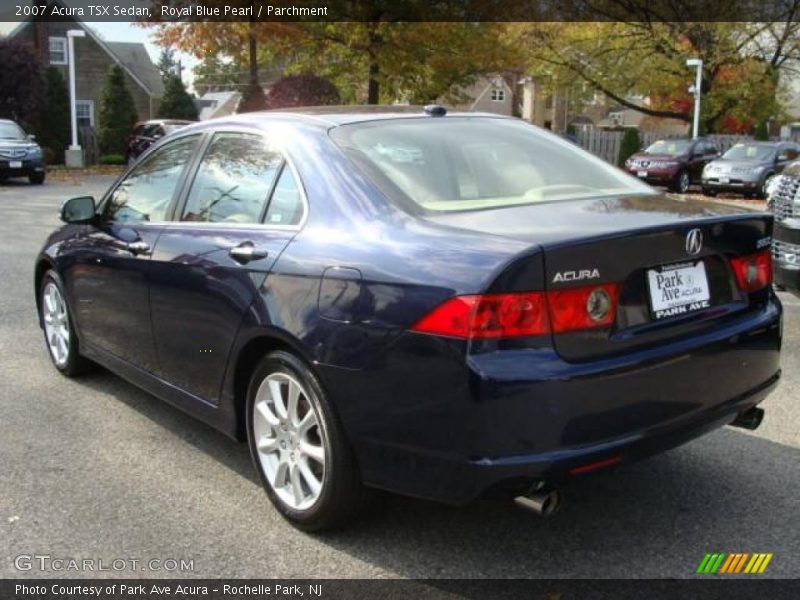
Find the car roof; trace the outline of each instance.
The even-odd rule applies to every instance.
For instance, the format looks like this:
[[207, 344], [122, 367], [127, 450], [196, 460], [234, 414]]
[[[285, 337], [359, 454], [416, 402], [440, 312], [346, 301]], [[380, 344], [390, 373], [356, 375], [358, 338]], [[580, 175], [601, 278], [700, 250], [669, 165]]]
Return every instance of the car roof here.
[[355, 123], [392, 119], [428, 118], [467, 117], [486, 117], [506, 119], [511, 118], [493, 113], [462, 111], [448, 111], [445, 117], [433, 116], [426, 113], [424, 106], [409, 106], [405, 105], [393, 106], [372, 105], [368, 106], [330, 106], [308, 107], [259, 111], [233, 115], [205, 122], [205, 123], [224, 122], [228, 124], [238, 123], [251, 125], [276, 119], [300, 120], [309, 124], [322, 126], [333, 127]]

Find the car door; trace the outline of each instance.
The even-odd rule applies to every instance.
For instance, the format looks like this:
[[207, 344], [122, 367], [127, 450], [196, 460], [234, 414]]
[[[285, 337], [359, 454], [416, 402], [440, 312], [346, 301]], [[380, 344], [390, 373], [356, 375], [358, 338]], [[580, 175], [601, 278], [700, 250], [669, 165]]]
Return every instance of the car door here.
[[194, 176], [185, 186], [184, 199], [159, 238], [152, 259], [154, 268], [150, 294], [153, 326], [161, 377], [196, 396], [213, 403], [217, 401], [229, 354], [244, 315], [264, 282], [271, 266], [296, 233], [304, 218], [306, 205], [299, 178], [286, 159], [262, 134], [243, 131], [220, 131], [208, 136], [200, 155]]
[[201, 136], [191, 135], [177, 139], [154, 152], [115, 185], [104, 199], [96, 223], [86, 226], [84, 233], [76, 241], [73, 250], [75, 262], [69, 273], [70, 284], [77, 303], [77, 319], [82, 341], [113, 354], [151, 372], [155, 371], [157, 364], [150, 320], [148, 275], [152, 250], [170, 212], [186, 167]]

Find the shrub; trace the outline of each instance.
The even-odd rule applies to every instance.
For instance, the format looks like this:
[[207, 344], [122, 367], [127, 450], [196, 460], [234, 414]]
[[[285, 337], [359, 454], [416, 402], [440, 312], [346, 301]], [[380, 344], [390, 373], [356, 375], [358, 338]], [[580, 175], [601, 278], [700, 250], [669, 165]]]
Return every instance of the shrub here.
[[41, 111], [36, 131], [38, 143], [45, 149], [45, 159], [48, 164], [63, 163], [64, 157], [64, 151], [70, 140], [70, 112], [69, 99], [66, 82], [60, 70], [56, 67], [49, 67], [45, 72], [46, 88], [46, 103]]
[[169, 74], [165, 76], [165, 90], [159, 105], [159, 117], [163, 118], [189, 120], [197, 120], [198, 116], [196, 106], [192, 97], [187, 91], [181, 79], [175, 75]]
[[335, 85], [325, 78], [309, 74], [303, 74], [283, 77], [274, 84], [266, 98], [266, 108], [275, 109], [305, 106], [337, 105], [341, 103], [341, 96]]
[[265, 109], [266, 105], [266, 99], [262, 88], [257, 84], [250, 83], [245, 89], [240, 99], [237, 109], [237, 113], [251, 112]]
[[125, 154], [126, 138], [130, 135], [132, 127], [138, 119], [133, 99], [125, 81], [124, 74], [120, 66], [115, 64], [109, 68], [101, 94], [98, 124], [98, 143], [101, 154]]
[[620, 147], [618, 159], [618, 165], [623, 166], [626, 160], [640, 149], [641, 143], [638, 130], [634, 128], [626, 128]]
[[128, 163], [125, 156], [121, 154], [104, 154], [99, 157], [99, 164], [104, 165], [124, 165]]

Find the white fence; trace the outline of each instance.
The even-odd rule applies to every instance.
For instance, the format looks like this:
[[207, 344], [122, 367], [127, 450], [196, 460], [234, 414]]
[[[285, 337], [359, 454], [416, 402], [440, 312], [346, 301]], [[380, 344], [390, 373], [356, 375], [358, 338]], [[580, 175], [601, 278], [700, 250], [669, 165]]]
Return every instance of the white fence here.
[[[590, 152], [612, 164], [617, 164], [622, 140], [624, 135], [624, 131], [609, 131], [593, 129], [582, 129], [576, 134], [580, 146]], [[714, 143], [723, 153], [735, 144], [744, 141], [752, 140], [752, 136], [724, 134], [712, 134], [704, 137]], [[639, 132], [641, 147], [646, 147], [658, 140], [682, 136], [666, 135], [649, 132]]]

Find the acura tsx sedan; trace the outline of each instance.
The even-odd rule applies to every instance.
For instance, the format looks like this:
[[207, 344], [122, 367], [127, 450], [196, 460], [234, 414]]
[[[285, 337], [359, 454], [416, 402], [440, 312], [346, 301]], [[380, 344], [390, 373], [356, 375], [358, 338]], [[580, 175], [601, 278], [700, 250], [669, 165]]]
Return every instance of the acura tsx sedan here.
[[460, 505], [498, 492], [543, 515], [553, 511], [569, 479], [654, 454], [727, 424], [756, 428], [764, 412], [758, 405], [778, 382], [782, 308], [771, 286], [772, 215], [666, 196], [560, 138], [516, 119], [430, 107], [333, 108], [247, 114], [187, 126], [155, 144], [99, 198], [75, 197], [62, 205], [63, 226], [49, 237], [35, 264], [35, 286], [40, 323], [54, 368], [71, 377], [97, 363], [236, 439], [247, 441], [265, 491], [279, 512], [301, 529], [318, 530], [345, 524], [363, 508], [374, 488]]

